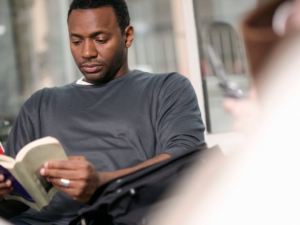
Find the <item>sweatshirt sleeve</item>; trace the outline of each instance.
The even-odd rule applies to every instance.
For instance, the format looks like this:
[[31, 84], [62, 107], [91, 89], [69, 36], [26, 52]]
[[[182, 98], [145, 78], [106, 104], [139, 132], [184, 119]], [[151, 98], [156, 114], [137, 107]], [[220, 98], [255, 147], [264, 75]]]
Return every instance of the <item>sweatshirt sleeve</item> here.
[[15, 158], [16, 155], [22, 147], [34, 140], [35, 140], [34, 130], [34, 126], [33, 122], [27, 112], [25, 107], [23, 106], [15, 122], [14, 123], [7, 140], [5, 155], [11, 156], [11, 157]]
[[[32, 119], [26, 107], [30, 101], [23, 105], [17, 118], [13, 125], [8, 137], [6, 145], [5, 154], [9, 156], [14, 158], [22, 147], [34, 140], [37, 139], [36, 134], [35, 127], [36, 125]], [[0, 202], [0, 215], [5, 218], [8, 219], [18, 215], [27, 210], [29, 207], [21, 202], [8, 200], [6, 201], [4, 200]]]
[[185, 77], [179, 74], [170, 74], [164, 82], [159, 93], [158, 102], [156, 126], [157, 139], [162, 147], [162, 152], [173, 155], [179, 154], [195, 146], [203, 144], [204, 140], [204, 132], [205, 128], [202, 120], [197, 98], [194, 90], [189, 80]]
[[39, 138], [39, 132], [38, 116], [36, 110], [37, 105], [36, 98], [36, 93], [32, 96], [26, 101], [22, 107], [18, 116], [13, 125], [8, 137], [6, 145], [5, 154], [14, 158], [17, 154], [21, 148], [22, 148], [27, 144]]

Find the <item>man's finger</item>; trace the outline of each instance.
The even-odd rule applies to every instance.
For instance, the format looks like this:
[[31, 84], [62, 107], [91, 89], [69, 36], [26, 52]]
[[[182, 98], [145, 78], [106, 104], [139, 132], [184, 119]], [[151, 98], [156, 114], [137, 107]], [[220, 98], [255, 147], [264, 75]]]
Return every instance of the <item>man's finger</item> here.
[[13, 187], [10, 187], [6, 188], [1, 188], [0, 191], [0, 195], [6, 194], [11, 192], [13, 189]]
[[42, 168], [40, 172], [42, 174], [40, 175], [47, 176], [57, 178], [62, 179], [60, 178], [69, 179], [80, 179], [80, 173], [78, 171], [74, 170], [68, 170], [56, 169]]
[[84, 197], [85, 196], [80, 196], [78, 192], [79, 191], [74, 188], [64, 188], [59, 185], [55, 184], [53, 184], [54, 187], [70, 196], [75, 200], [77, 201], [84, 202], [88, 202], [91, 196], [91, 195], [86, 196]]
[[83, 198], [85, 197], [79, 195], [78, 190], [77, 190], [74, 188], [64, 188], [59, 185], [53, 184], [54, 187], [70, 196], [75, 200], [77, 201], [84, 202], [88, 202], [90, 197], [90, 195], [87, 199], [87, 197]]
[[12, 184], [10, 180], [5, 180], [7, 181], [0, 182], [0, 188], [7, 188], [11, 187]]
[[68, 157], [70, 161], [87, 161], [85, 157], [81, 156], [70, 156]]
[[[48, 177], [47, 180], [53, 184], [54, 186], [58, 186], [63, 189], [71, 189], [76, 188], [78, 186], [78, 182], [74, 181], [76, 180], [69, 180], [68, 178], [69, 182], [68, 187], [66, 188], [67, 187], [62, 187], [61, 184], [61, 179], [59, 178]], [[77, 183], [77, 186], [76, 184]]]
[[50, 161], [52, 162], [48, 162], [44, 164], [44, 168], [55, 169], [74, 170], [76, 170], [78, 167], [78, 163], [83, 162], [81, 161]]
[[76, 193], [76, 190], [73, 188], [65, 188], [60, 185], [61, 184], [57, 185], [56, 183], [53, 183], [53, 186], [59, 190], [63, 192], [72, 197], [74, 197]]

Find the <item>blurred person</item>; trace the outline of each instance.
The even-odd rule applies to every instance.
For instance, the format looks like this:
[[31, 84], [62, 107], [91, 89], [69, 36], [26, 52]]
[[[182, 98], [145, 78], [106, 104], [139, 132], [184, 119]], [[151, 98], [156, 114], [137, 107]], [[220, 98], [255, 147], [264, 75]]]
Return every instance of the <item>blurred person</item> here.
[[[14, 218], [10, 221], [16, 224], [67, 224], [77, 216], [77, 212], [86, 205], [97, 188], [108, 181], [162, 161], [197, 145], [204, 141], [204, 128], [195, 92], [187, 78], [177, 73], [154, 74], [128, 69], [127, 52], [133, 40], [134, 30], [131, 25], [127, 6], [124, 0], [97, 0], [93, 1], [75, 0], [71, 3], [68, 18], [68, 22], [71, 51], [77, 65], [84, 77], [64, 87], [46, 88], [33, 94], [24, 104], [8, 138], [5, 154], [14, 157], [23, 146], [34, 140], [47, 136], [52, 136], [58, 139], [69, 157], [69, 161], [46, 162], [40, 173], [44, 176], [60, 191], [54, 196], [49, 205], [38, 211], [24, 207], [21, 203], [12, 205], [10, 201], [4, 201], [1, 195], [12, 191], [11, 182], [0, 175], [0, 203], [1, 215], [5, 214]], [[62, 180], [68, 180], [68, 185], [63, 184]]]
[[[300, 53], [300, 20], [296, 20], [300, 14], [300, 0], [294, 3], [293, 13], [286, 17], [286, 31], [283, 38], [272, 51], [257, 74], [259, 81], [256, 86], [259, 91], [256, 96], [250, 97], [251, 101], [259, 105], [257, 116], [247, 126], [252, 127], [246, 140], [238, 153], [225, 159], [216, 158], [201, 169], [195, 165], [194, 170], [182, 182], [172, 195], [177, 196], [181, 194], [180, 198], [176, 199], [164, 209], [157, 208], [151, 216], [151, 225], [175, 225], [184, 224], [188, 225], [201, 224], [207, 225], [234, 224], [299, 224], [300, 194], [300, 183], [298, 179], [300, 168], [300, 159], [298, 131], [300, 124], [299, 116], [300, 112], [299, 100], [300, 96], [300, 69], [299, 65]], [[238, 111], [247, 111], [249, 106], [247, 100], [235, 100], [232, 105], [241, 107]], [[233, 109], [234, 113], [240, 114]]]
[[300, 31], [289, 35], [275, 51], [273, 56], [261, 73], [265, 78], [261, 85], [264, 90], [259, 97], [261, 105], [260, 115], [252, 124], [255, 128], [242, 145], [238, 153], [224, 159], [218, 158], [214, 159], [203, 168], [195, 165], [194, 169], [180, 184], [177, 190], [170, 196], [181, 196], [162, 208], [155, 209], [155, 214], [150, 216], [151, 225], [194, 225], [198, 224], [209, 225], [231, 224], [235, 225], [270, 224], [274, 225], [289, 224], [299, 224], [300, 192], [300, 184], [298, 180], [300, 168], [300, 158], [298, 130], [300, 125], [299, 115], [300, 111], [299, 101], [300, 95], [300, 69], [299, 65], [300, 51]]

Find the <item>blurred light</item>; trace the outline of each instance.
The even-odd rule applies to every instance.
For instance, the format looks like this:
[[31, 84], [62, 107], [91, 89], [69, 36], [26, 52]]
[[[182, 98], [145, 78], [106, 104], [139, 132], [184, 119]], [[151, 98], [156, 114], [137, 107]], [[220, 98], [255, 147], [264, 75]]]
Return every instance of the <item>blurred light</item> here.
[[4, 35], [6, 31], [6, 27], [4, 25], [0, 25], [0, 36]]

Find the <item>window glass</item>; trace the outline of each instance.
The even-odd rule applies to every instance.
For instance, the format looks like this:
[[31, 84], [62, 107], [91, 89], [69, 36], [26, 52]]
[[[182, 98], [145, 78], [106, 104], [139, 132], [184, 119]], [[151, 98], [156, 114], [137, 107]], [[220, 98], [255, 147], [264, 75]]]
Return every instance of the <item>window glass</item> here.
[[129, 50], [129, 59], [130, 67], [146, 71], [159, 73], [176, 71], [188, 77], [189, 75], [187, 53], [185, 38], [183, 15], [181, 0], [127, 0], [128, 5], [131, 18], [131, 23], [134, 27], [135, 33], [133, 45]]
[[18, 113], [19, 109], [21, 103], [19, 98], [20, 92], [20, 85], [21, 81], [18, 76], [17, 63], [15, 57], [16, 54], [14, 46], [14, 38], [12, 24], [10, 19], [11, 17], [11, 13], [9, 5], [9, 0], [2, 0], [0, 3], [0, 59], [0, 124], [4, 118], [9, 119], [15, 118]]
[[224, 67], [229, 79], [238, 84], [242, 90], [247, 91], [251, 85], [247, 70], [247, 65], [242, 40], [239, 31], [239, 27], [242, 17], [249, 10], [256, 5], [257, 1], [255, 0], [194, 0], [194, 8], [198, 33], [200, 57], [201, 59], [201, 66], [206, 115], [207, 130], [210, 133], [226, 132], [234, 130], [234, 118], [223, 110], [222, 105], [224, 98], [223, 94], [218, 84], [218, 81], [213, 74], [207, 59], [206, 60], [202, 45], [205, 43], [211, 44], [220, 58], [224, 65]]
[[0, 3], [0, 104], [0, 140], [5, 146], [5, 140], [11, 126], [16, 118], [23, 103], [36, 91], [45, 87], [61, 86], [74, 80], [79, 76], [71, 55], [69, 47], [67, 24], [67, 15], [69, 4], [69, 0], [1, 0]]

